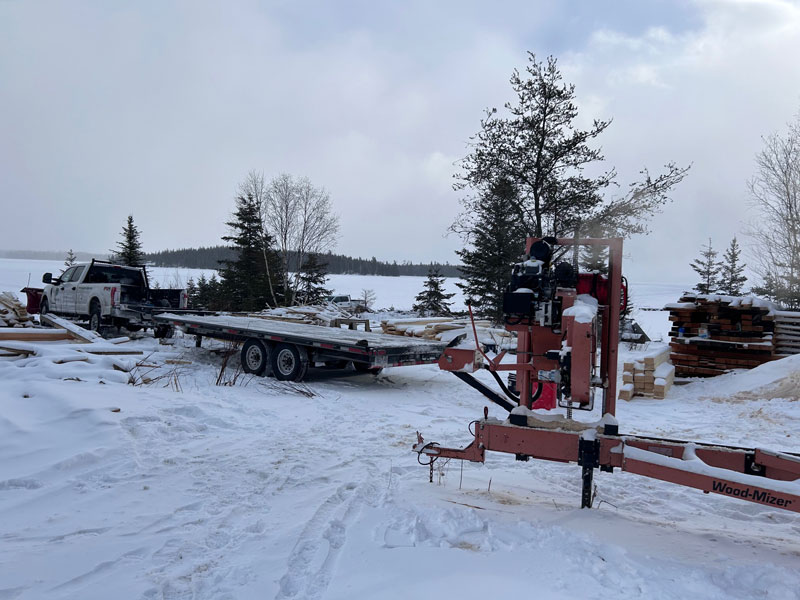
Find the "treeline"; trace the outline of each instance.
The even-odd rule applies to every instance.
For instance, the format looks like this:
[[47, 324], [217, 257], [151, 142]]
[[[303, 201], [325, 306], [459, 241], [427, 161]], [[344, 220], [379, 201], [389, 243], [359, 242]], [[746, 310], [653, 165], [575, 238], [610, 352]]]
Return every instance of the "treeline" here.
[[[329, 252], [318, 255], [320, 262], [326, 264], [326, 271], [330, 274], [347, 274], [393, 276], [427, 276], [430, 269], [437, 269], [443, 277], [461, 277], [458, 265], [433, 263], [391, 262], [379, 261], [374, 257], [367, 259], [335, 254]], [[235, 251], [229, 247], [221, 245], [208, 247], [176, 249], [144, 254], [145, 262], [161, 267], [179, 267], [205, 269], [220, 269], [220, 262], [235, 260]], [[288, 264], [294, 273], [299, 268], [297, 252], [288, 252]]]

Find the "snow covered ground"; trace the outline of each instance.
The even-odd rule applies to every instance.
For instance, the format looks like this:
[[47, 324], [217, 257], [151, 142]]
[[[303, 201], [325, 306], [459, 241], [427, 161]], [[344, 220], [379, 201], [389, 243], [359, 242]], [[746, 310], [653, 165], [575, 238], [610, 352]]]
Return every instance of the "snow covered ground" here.
[[[451, 375], [431, 366], [388, 369], [378, 376], [317, 371], [304, 385], [281, 384], [271, 379], [240, 377], [233, 385], [215, 386], [221, 359], [208, 341], [200, 350], [183, 337], [166, 346], [147, 336], [124, 346], [142, 349], [146, 366], [135, 371], [137, 386], [126, 383], [129, 375], [109, 368], [108, 359], [62, 364], [0, 359], [0, 599], [217, 598], [229, 599], [480, 598], [491, 596], [551, 598], [798, 598], [800, 578], [800, 515], [618, 472], [597, 474], [598, 496], [593, 510], [580, 510], [580, 468], [537, 461], [517, 462], [510, 456], [489, 453], [486, 465], [449, 462], [432, 483], [410, 449], [418, 429], [427, 439], [458, 447], [469, 442], [468, 423], [481, 415], [486, 400]], [[643, 399], [619, 403], [617, 414], [622, 431], [800, 451], [800, 356], [746, 371], [673, 388], [666, 400]], [[667, 320], [653, 317], [653, 328], [665, 328]], [[0, 288], [10, 287], [0, 267]], [[490, 413], [501, 418], [503, 411], [491, 405]], [[576, 415], [590, 421], [598, 415]]]

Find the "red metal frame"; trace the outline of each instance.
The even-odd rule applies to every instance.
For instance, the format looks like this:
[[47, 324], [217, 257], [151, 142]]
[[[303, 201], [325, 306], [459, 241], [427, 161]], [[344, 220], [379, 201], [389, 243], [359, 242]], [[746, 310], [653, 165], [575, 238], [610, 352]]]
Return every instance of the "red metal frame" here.
[[[488, 361], [488, 367], [493, 371], [516, 370], [521, 403], [531, 409], [530, 396], [539, 372], [558, 368], [558, 361], [546, 358], [544, 352], [561, 348], [562, 341], [571, 348], [570, 381], [571, 402], [578, 405], [588, 404], [596, 358], [598, 318], [600, 323], [600, 357], [599, 374], [604, 393], [602, 410], [604, 417], [600, 424], [582, 423], [570, 419], [541, 421], [534, 414], [515, 411], [507, 422], [488, 418], [488, 409], [484, 409], [484, 418], [475, 422], [474, 440], [464, 449], [444, 448], [434, 443], [426, 443], [420, 434], [413, 450], [428, 458], [432, 475], [433, 462], [440, 458], [484, 462], [486, 450], [509, 453], [524, 461], [530, 458], [577, 464], [583, 467], [582, 507], [590, 507], [592, 503], [592, 478], [595, 467], [610, 472], [616, 468], [640, 475], [800, 513], [800, 455], [728, 446], [638, 436], [618, 435], [615, 416], [620, 311], [622, 240], [618, 239], [558, 239], [560, 246], [608, 246], [609, 262], [607, 305], [600, 307], [597, 318], [592, 323], [580, 323], [570, 316], [563, 317], [560, 329], [525, 323], [506, 327], [518, 334], [517, 363], [501, 365], [502, 355]], [[477, 369], [477, 351], [448, 348], [439, 364], [444, 370], [470, 371]], [[575, 290], [558, 289], [557, 294], [564, 308], [571, 306], [576, 295]], [[527, 254], [538, 238], [528, 238], [526, 246]]]
[[[519, 458], [533, 458], [568, 463], [579, 463], [585, 468], [620, 469], [624, 471], [698, 489], [708, 493], [716, 493], [800, 513], [800, 456], [760, 450], [636, 436], [611, 435], [600, 432], [588, 437], [584, 432], [553, 429], [551, 423], [544, 427], [521, 427], [485, 417], [475, 423], [475, 440], [464, 449], [444, 448], [434, 444], [426, 444], [419, 434], [414, 450], [432, 460], [447, 458], [484, 462], [486, 450], [515, 454]], [[594, 445], [596, 459], [587, 465], [581, 455], [581, 444]]]

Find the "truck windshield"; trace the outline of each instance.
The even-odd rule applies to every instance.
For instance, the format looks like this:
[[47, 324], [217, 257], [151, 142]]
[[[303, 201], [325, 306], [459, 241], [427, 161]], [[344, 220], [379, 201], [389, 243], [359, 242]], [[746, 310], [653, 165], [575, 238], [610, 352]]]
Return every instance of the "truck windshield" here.
[[117, 266], [96, 265], [91, 267], [90, 271], [86, 278], [86, 283], [106, 283], [144, 287], [144, 280], [140, 269], [128, 268]]

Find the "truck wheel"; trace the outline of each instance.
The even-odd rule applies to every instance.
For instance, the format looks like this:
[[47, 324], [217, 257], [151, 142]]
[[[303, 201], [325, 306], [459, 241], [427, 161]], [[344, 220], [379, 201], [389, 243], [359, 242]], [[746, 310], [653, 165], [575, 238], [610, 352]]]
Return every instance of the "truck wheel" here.
[[89, 329], [95, 332], [100, 333], [102, 321], [101, 312], [101, 307], [99, 302], [95, 299], [93, 299], [90, 304], [89, 313]]
[[300, 382], [305, 376], [308, 369], [308, 357], [307, 352], [304, 348], [289, 344], [285, 344], [281, 343], [276, 345], [271, 354], [271, 362], [273, 373], [276, 379], [283, 381], [289, 381]]
[[40, 314], [40, 318], [43, 316], [47, 315], [49, 312], [49, 303], [46, 297], [41, 300], [39, 314]]
[[264, 376], [269, 368], [270, 360], [270, 353], [268, 348], [260, 340], [253, 338], [249, 338], [244, 344], [241, 351], [241, 361], [242, 367], [245, 373], [253, 374], [259, 376]]
[[354, 360], [353, 365], [356, 371], [360, 373], [368, 373], [376, 375], [380, 374], [383, 369], [382, 367], [374, 367], [367, 363], [355, 362]]

